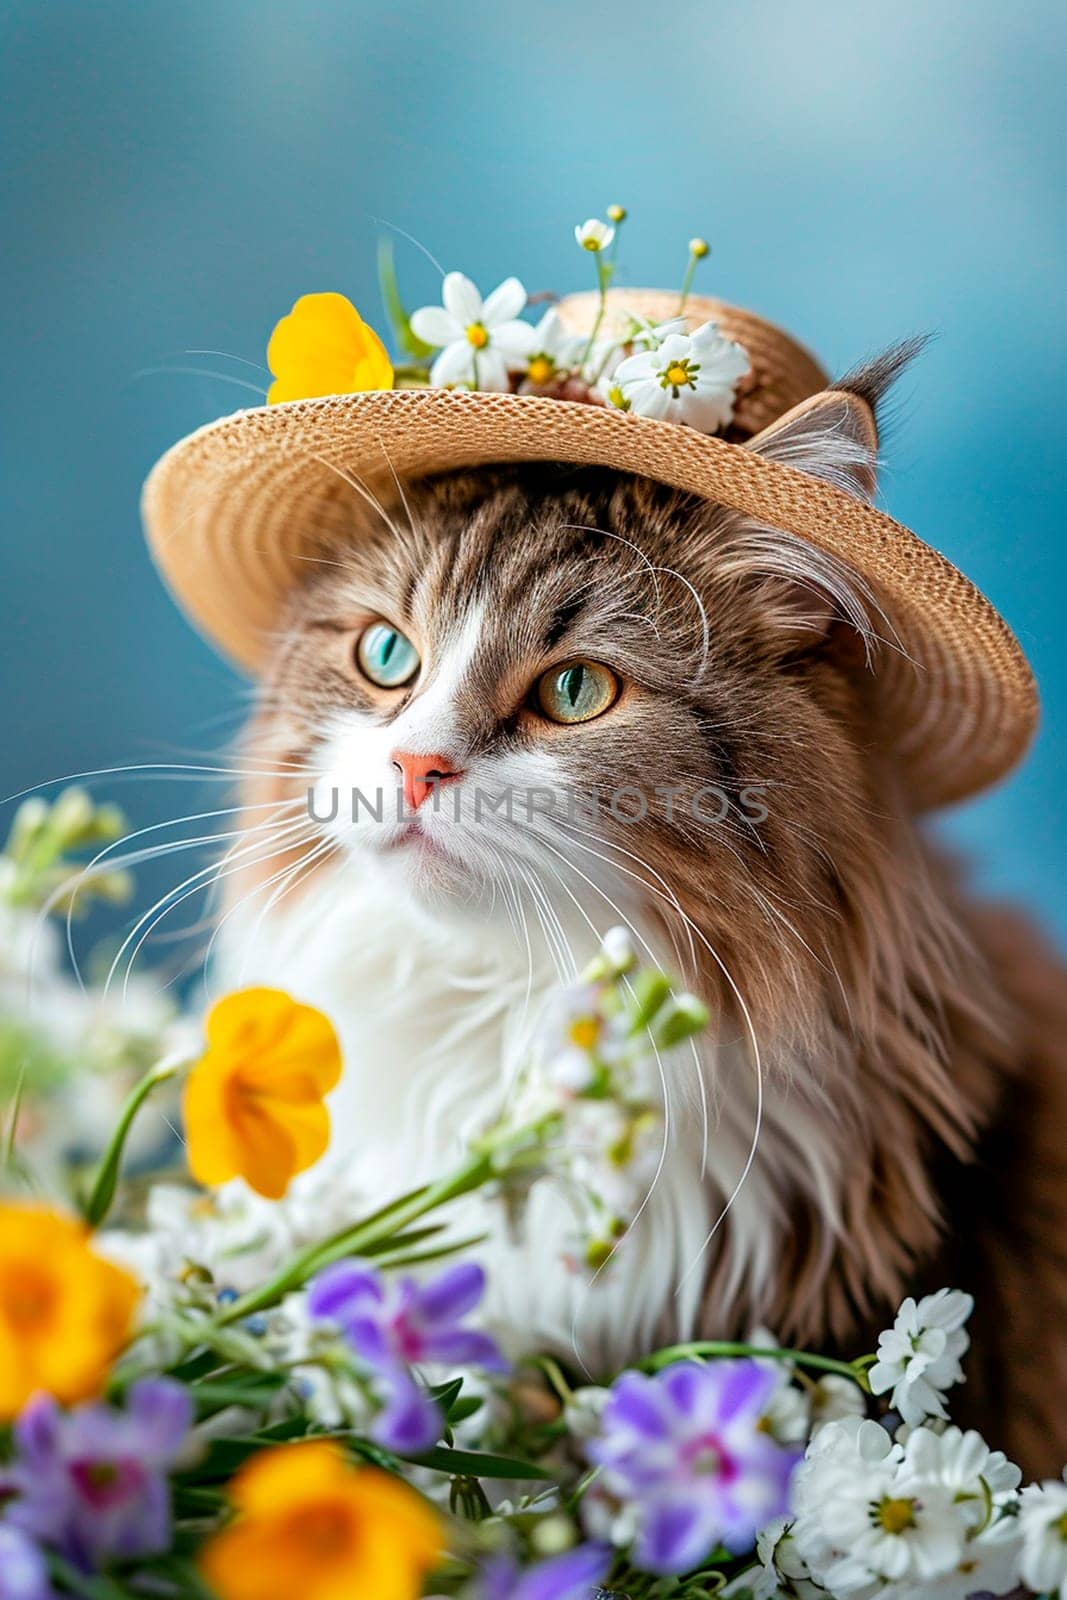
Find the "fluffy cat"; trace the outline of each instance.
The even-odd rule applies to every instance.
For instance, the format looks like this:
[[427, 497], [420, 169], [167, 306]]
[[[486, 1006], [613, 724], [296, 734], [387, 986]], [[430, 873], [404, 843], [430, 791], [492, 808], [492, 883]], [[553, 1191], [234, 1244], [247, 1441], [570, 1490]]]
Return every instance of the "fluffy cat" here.
[[[924, 836], [874, 724], [879, 655], [895, 646], [876, 599], [848, 570], [800, 540], [640, 479], [562, 465], [493, 468], [398, 486], [380, 499], [353, 485], [350, 539], [326, 539], [281, 628], [246, 745], [248, 826], [221, 935], [227, 979], [278, 983], [325, 1008], [341, 1031], [348, 1066], [334, 1109], [335, 1134], [377, 1196], [429, 1177], [498, 1106], [546, 992], [584, 963], [607, 927], [628, 922], [639, 944], [708, 1000], [714, 1024], [695, 1051], [670, 1060], [664, 1161], [647, 1203], [609, 1271], [592, 1287], [560, 1262], [567, 1210], [550, 1184], [536, 1191], [529, 1235], [521, 1247], [496, 1232], [487, 1244], [495, 1319], [525, 1345], [550, 1344], [594, 1372], [673, 1336], [737, 1336], [761, 1321], [784, 1340], [855, 1352], [868, 1347], [903, 1295], [951, 1284], [975, 1292], [974, 1345], [958, 1417], [987, 1429], [1033, 1472], [1057, 1468], [1067, 1451], [1064, 1415], [1067, 1182], [1059, 1141], [1067, 1120], [1067, 1007], [1060, 969], [1028, 929], [970, 903]], [[893, 358], [847, 377], [828, 398], [759, 441], [763, 452], [864, 495], [873, 493], [877, 442], [871, 419], [900, 362]], [[508, 791], [543, 796], [530, 816], [466, 803]], [[591, 796], [592, 812], [568, 815], [567, 792]], [[487, 1223], [475, 1201], [462, 1225]], [[352, 788], [368, 802], [353, 821]]]

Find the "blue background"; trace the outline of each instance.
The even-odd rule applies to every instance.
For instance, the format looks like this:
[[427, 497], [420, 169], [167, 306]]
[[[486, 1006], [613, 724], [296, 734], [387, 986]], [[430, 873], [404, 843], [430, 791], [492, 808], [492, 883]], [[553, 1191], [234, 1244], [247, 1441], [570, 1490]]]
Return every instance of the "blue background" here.
[[[238, 0], [6, 0], [0, 7], [0, 141], [6, 167], [0, 297], [5, 325], [0, 390], [3, 473], [0, 792], [112, 763], [187, 759], [223, 746], [243, 704], [238, 681], [187, 628], [161, 590], [141, 545], [136, 496], [151, 461], [185, 431], [254, 397], [228, 380], [178, 373], [188, 366], [260, 382], [237, 362], [187, 351], [222, 351], [260, 363], [271, 324], [306, 290], [341, 289], [376, 320], [375, 240], [388, 223], [418, 238], [446, 267], [467, 270], [486, 290], [513, 270], [531, 287], [584, 287], [590, 266], [571, 240], [572, 224], [617, 199], [630, 208], [620, 276], [633, 284], [677, 281], [689, 235], [704, 232], [716, 250], [697, 283], [786, 324], [837, 370], [908, 332], [940, 333], [909, 378], [883, 493], [891, 509], [965, 568], [1017, 628], [1043, 685], [1046, 724], [1030, 763], [1008, 785], [941, 824], [977, 861], [982, 882], [1021, 897], [1067, 934], [1060, 790], [1067, 736], [1062, 457], [1064, 317], [1063, 50], [1067, 11], [1055, 0], [1005, 7], [1000, 0], [746, 0], [485, 3]], [[173, 810], [189, 789], [98, 781], [142, 823]], [[437, 271], [400, 237], [397, 259], [409, 304], [437, 299]]]

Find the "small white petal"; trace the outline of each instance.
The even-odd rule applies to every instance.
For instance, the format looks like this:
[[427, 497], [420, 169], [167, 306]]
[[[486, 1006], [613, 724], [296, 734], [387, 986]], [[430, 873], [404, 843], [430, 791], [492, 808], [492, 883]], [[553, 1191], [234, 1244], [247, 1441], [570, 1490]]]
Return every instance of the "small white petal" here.
[[492, 330], [499, 325], [516, 318], [526, 305], [527, 293], [521, 281], [514, 276], [503, 281], [486, 299], [482, 308], [482, 320], [485, 326]]
[[675, 361], [684, 361], [693, 357], [692, 341], [688, 335], [677, 333], [670, 333], [662, 340], [657, 353], [657, 367], [661, 371]]
[[664, 389], [656, 378], [625, 386], [624, 393], [635, 414], [657, 420], [669, 420], [674, 404], [670, 389]]
[[445, 276], [442, 288], [442, 296], [445, 308], [455, 317], [463, 329], [473, 323], [481, 322], [483, 318], [483, 302], [479, 291], [472, 281], [461, 273], [453, 272]]
[[489, 392], [507, 392], [510, 387], [508, 379], [508, 366], [504, 355], [495, 342], [476, 353], [475, 370], [475, 385], [478, 390]]
[[630, 383], [655, 378], [659, 365], [658, 358], [650, 352], [641, 352], [626, 358], [614, 369], [614, 381], [622, 387]]
[[433, 347], [440, 348], [464, 336], [464, 329], [452, 315], [442, 307], [427, 306], [420, 308], [413, 313], [410, 320], [412, 329], [417, 337]]
[[430, 374], [431, 385], [442, 387], [450, 385], [473, 382], [475, 377], [473, 360], [474, 349], [465, 338], [448, 345], [434, 361]]
[[529, 358], [536, 350], [536, 330], [522, 321], [510, 321], [501, 324], [492, 330], [490, 348], [503, 358], [513, 370], [524, 370]]

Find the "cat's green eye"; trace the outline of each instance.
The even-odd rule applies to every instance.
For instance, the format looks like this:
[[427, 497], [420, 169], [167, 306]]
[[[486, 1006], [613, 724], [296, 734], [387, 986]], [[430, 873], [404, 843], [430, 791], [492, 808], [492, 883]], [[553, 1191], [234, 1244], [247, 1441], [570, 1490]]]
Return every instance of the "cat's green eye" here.
[[420, 666], [420, 656], [411, 641], [397, 629], [384, 622], [376, 622], [367, 627], [359, 638], [356, 649], [356, 660], [360, 670], [373, 683], [384, 688], [392, 689], [404, 686], [414, 677]]
[[576, 724], [591, 720], [603, 714], [615, 703], [619, 693], [619, 682], [607, 667], [591, 661], [577, 661], [544, 674], [535, 686], [534, 700], [538, 708], [549, 720], [563, 724]]

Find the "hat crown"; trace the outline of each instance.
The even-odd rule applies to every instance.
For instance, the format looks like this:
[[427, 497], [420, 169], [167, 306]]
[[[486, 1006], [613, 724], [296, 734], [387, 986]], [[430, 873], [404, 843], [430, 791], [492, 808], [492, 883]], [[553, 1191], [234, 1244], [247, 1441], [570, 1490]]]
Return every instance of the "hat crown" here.
[[[599, 331], [609, 336], [621, 332], [631, 314], [658, 324], [682, 314], [690, 331], [713, 320], [726, 336], [744, 347], [751, 363], [752, 374], [739, 382], [734, 417], [726, 436], [744, 440], [764, 429], [796, 405], [827, 386], [827, 374], [811, 354], [785, 332], [763, 318], [711, 296], [689, 295], [680, 314], [678, 290], [615, 288], [607, 291], [605, 313]], [[560, 301], [556, 310], [568, 331], [588, 334], [595, 323], [600, 295], [592, 291], [569, 295]]]

